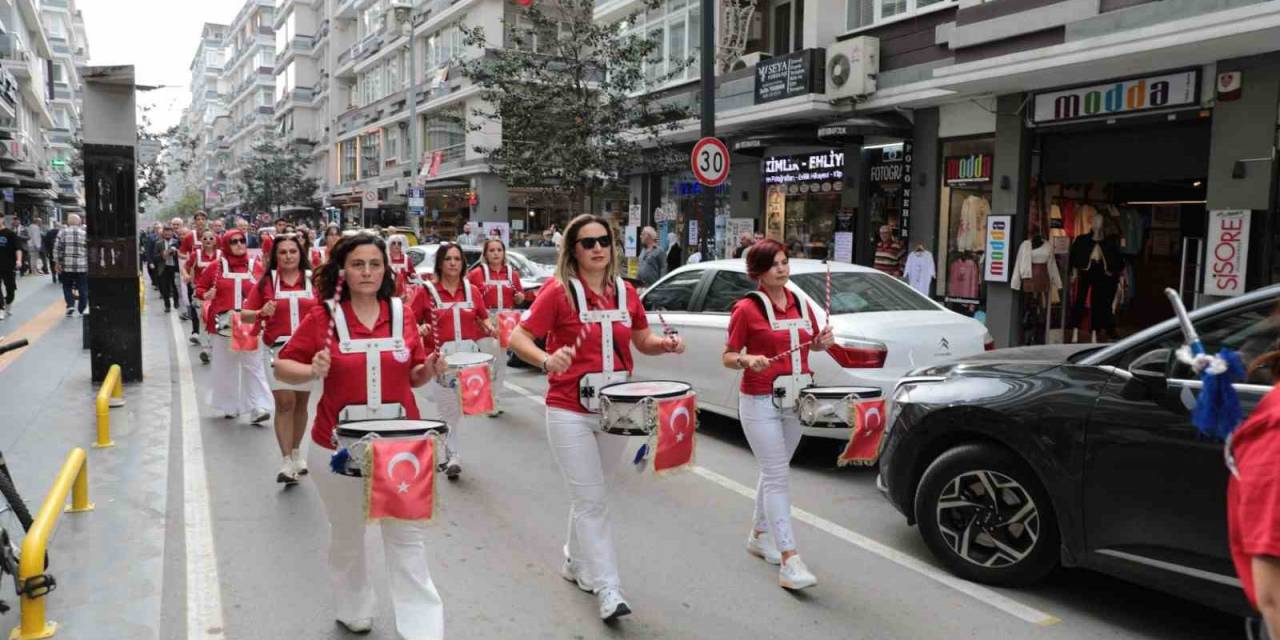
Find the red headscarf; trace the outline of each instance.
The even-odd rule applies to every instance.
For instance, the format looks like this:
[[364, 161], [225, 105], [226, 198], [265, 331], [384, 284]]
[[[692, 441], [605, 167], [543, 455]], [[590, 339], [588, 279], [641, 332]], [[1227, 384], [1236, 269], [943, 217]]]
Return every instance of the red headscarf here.
[[246, 247], [246, 253], [241, 255], [234, 255], [231, 249], [230, 240], [234, 238], [245, 239], [245, 234], [236, 228], [225, 232], [219, 241], [223, 256], [232, 272], [242, 272], [248, 270], [248, 265], [247, 244]]

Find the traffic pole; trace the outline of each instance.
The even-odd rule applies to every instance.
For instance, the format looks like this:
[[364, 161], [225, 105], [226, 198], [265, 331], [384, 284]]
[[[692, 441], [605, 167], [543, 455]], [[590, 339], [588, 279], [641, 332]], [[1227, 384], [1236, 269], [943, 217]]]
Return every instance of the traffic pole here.
[[[716, 48], [714, 27], [716, 12], [716, 3], [712, 0], [701, 0], [701, 46], [700, 57], [702, 101], [701, 106], [701, 138], [715, 137], [715, 73], [714, 56]], [[714, 243], [715, 225], [716, 188], [703, 185], [701, 222], [699, 226], [699, 248], [703, 260], [710, 260], [715, 258], [712, 247]]]

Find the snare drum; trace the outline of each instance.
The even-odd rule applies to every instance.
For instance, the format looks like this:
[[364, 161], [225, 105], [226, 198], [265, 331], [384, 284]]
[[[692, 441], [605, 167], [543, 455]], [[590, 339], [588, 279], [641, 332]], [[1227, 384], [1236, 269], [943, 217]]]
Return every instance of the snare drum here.
[[599, 390], [601, 409], [600, 431], [614, 435], [637, 436], [646, 436], [652, 433], [657, 423], [656, 400], [682, 397], [692, 393], [691, 385], [676, 381], [636, 381], [617, 383], [605, 386]]
[[444, 421], [433, 420], [387, 419], [389, 420], [373, 420], [339, 423], [334, 431], [339, 449], [345, 449], [349, 454], [343, 470], [334, 472], [344, 475], [356, 477], [362, 476], [361, 468], [367, 447], [365, 443], [374, 438], [409, 439], [445, 435], [449, 429]]
[[854, 423], [853, 404], [858, 401], [878, 398], [883, 394], [879, 388], [851, 386], [833, 387], [810, 386], [801, 390], [796, 410], [800, 421], [804, 426], [838, 428], [852, 427]]
[[232, 311], [226, 311], [215, 316], [215, 333], [220, 336], [229, 338], [232, 337], [231, 318]]
[[443, 375], [443, 387], [452, 388], [457, 387], [458, 377], [463, 369], [483, 364], [487, 367], [492, 368], [493, 355], [485, 353], [459, 352], [446, 355], [445, 360], [447, 369]]

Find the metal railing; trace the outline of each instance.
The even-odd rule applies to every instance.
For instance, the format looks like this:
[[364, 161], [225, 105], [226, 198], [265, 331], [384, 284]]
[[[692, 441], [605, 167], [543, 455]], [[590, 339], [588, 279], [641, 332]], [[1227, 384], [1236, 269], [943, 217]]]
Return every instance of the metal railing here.
[[96, 399], [97, 439], [92, 446], [96, 448], [108, 448], [115, 445], [110, 436], [110, 408], [125, 406], [125, 401], [123, 395], [122, 374], [119, 364], [113, 364], [109, 369], [97, 394]]

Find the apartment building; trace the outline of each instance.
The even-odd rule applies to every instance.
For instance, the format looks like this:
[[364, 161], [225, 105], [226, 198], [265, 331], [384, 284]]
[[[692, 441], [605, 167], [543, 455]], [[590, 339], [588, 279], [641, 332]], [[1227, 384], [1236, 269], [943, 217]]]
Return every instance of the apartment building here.
[[41, 11], [32, 0], [16, 0], [11, 2], [0, 2], [0, 187], [4, 195], [4, 213], [26, 219], [36, 216], [48, 217], [59, 215], [51, 162], [53, 151], [49, 133], [54, 127], [51, 103], [53, 83], [48, 72], [54, 55]]
[[50, 47], [51, 57], [47, 67], [49, 83], [50, 109], [53, 125], [48, 129], [50, 176], [55, 183], [57, 207], [77, 213], [84, 194], [82, 178], [72, 175], [72, 164], [75, 154], [74, 143], [80, 130], [82, 97], [82, 83], [77, 69], [87, 63], [89, 52], [83, 16], [73, 0], [46, 0], [40, 4], [42, 19]]
[[330, 77], [328, 71], [331, 24], [328, 0], [284, 0], [277, 5], [274, 18], [275, 38], [275, 101], [274, 106], [275, 130], [283, 141], [300, 145], [311, 151], [310, 175], [323, 185], [328, 184], [330, 171], [329, 116]]
[[[211, 208], [214, 212], [225, 213], [237, 210], [240, 206], [235, 187], [236, 179], [255, 144], [268, 134], [273, 126], [275, 69], [274, 0], [247, 0], [227, 29], [223, 45], [225, 56], [219, 86], [225, 106], [223, 112], [215, 116], [215, 167], [219, 176], [223, 176], [218, 204]], [[216, 134], [216, 121], [224, 117], [230, 120], [221, 139]]]
[[[183, 191], [193, 191], [201, 194], [204, 208], [214, 208], [221, 205], [229, 190], [226, 177], [220, 173], [217, 158], [218, 141], [213, 137], [213, 121], [226, 111], [226, 88], [222, 78], [227, 60], [226, 42], [230, 26], [225, 24], [205, 23], [202, 30], [200, 43], [190, 65], [190, 104], [184, 112], [181, 122], [193, 145], [189, 150], [179, 151], [188, 155], [189, 168], [183, 181], [173, 180], [180, 183]], [[176, 177], [182, 173], [172, 173]]]

